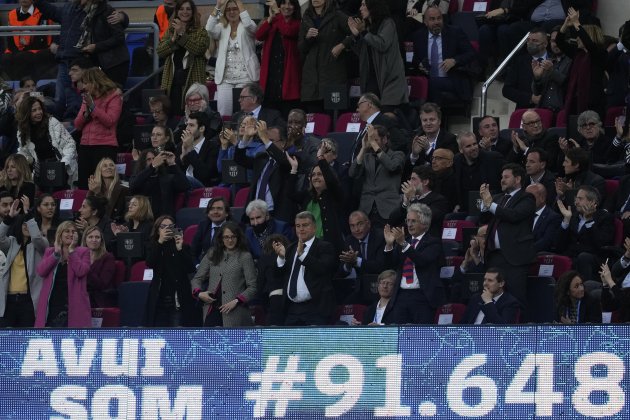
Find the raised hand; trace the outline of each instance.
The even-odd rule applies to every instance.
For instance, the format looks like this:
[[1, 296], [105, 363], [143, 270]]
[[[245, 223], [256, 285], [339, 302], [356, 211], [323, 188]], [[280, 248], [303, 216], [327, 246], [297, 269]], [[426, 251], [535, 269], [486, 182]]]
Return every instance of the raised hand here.
[[386, 224], [383, 232], [385, 241], [388, 246], [392, 246], [395, 241], [395, 235], [393, 231], [391, 226], [388, 224]]
[[277, 241], [273, 243], [273, 249], [277, 256], [284, 259], [286, 255], [286, 250], [284, 245], [280, 242]]
[[557, 200], [557, 204], [559, 209], [561, 213], [564, 218], [564, 220], [567, 224], [569, 222], [572, 216], [572, 211], [570, 207], [571, 206], [565, 206], [563, 202], [561, 200]]

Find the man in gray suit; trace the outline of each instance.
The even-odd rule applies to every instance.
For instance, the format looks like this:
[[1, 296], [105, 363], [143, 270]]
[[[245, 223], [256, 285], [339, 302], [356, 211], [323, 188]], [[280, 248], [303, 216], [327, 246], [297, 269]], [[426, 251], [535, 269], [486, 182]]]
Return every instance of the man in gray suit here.
[[349, 168], [349, 175], [353, 178], [362, 180], [362, 192], [359, 209], [369, 215], [372, 225], [378, 227], [384, 226], [393, 210], [397, 208], [399, 200], [398, 194], [405, 157], [403, 152], [390, 150], [388, 146], [389, 136], [388, 130], [383, 126], [367, 124], [366, 128], [367, 134], [363, 139], [361, 149]]

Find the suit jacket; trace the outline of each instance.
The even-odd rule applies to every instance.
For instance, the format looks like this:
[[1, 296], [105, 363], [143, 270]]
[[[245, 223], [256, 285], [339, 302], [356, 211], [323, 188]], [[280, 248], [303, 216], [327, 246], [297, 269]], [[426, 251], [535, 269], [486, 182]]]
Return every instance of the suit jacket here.
[[372, 206], [375, 204], [379, 214], [382, 218], [387, 219], [396, 207], [399, 199], [398, 195], [401, 179], [401, 173], [403, 168], [404, 156], [403, 152], [390, 150], [382, 151], [378, 156], [370, 152], [366, 153], [361, 164], [354, 160], [349, 170], [349, 175], [353, 178], [362, 180], [362, 190], [359, 208], [368, 215], [371, 213]]
[[520, 308], [519, 302], [508, 292], [504, 292], [495, 303], [484, 304], [480, 293], [472, 296], [467, 306], [466, 311], [462, 319], [462, 324], [474, 324], [479, 312], [484, 312], [484, 318], [481, 324], [512, 324], [517, 322], [517, 318]]
[[545, 170], [543, 175], [539, 182], [541, 184], [545, 187], [547, 194], [546, 201], [546, 205], [553, 207], [556, 205], [556, 194], [555, 185], [556, 175], [549, 170]]
[[[546, 169], [557, 173], [558, 170], [562, 168], [562, 163], [564, 156], [559, 149], [558, 140], [559, 139], [558, 135], [544, 130], [539, 136], [532, 138], [523, 133], [522, 137], [529, 148], [535, 148], [533, 147], [544, 149], [548, 155], [548, 161], [546, 167]], [[515, 152], [513, 147], [508, 154], [507, 159], [510, 162], [518, 163], [524, 167], [526, 162], [526, 155], [522, 152]]]
[[[407, 153], [409, 146], [409, 142], [404, 133], [400, 130], [398, 121], [380, 112], [373, 120], [371, 124], [374, 125], [380, 125], [386, 127], [389, 132], [389, 145], [390, 149]], [[356, 157], [361, 149], [363, 137], [367, 135], [367, 131], [364, 127], [359, 133], [355, 139], [352, 149], [351, 161], [355, 161]]]
[[[395, 309], [395, 304], [394, 300], [390, 298], [385, 308], [381, 321], [382, 324], [394, 324], [398, 323], [398, 320]], [[374, 318], [379, 299], [365, 309], [362, 325], [367, 325], [374, 322]]]
[[206, 138], [198, 153], [194, 149], [184, 156], [183, 160], [180, 159], [182, 151], [182, 143], [177, 144], [176, 155], [177, 162], [182, 171], [186, 172], [189, 165], [193, 166], [193, 176], [207, 187], [218, 184], [220, 175], [217, 166], [217, 159], [219, 151], [219, 146], [215, 138]]
[[291, 168], [284, 151], [272, 144], [263, 152], [259, 153], [252, 158], [246, 155], [246, 148], [235, 147], [234, 161], [248, 169], [252, 169], [253, 173], [248, 201], [250, 201], [256, 198], [256, 189], [258, 180], [261, 175], [270, 157], [276, 161], [276, 165], [272, 168], [269, 180], [269, 188], [274, 201], [274, 209], [273, 213], [274, 217], [282, 221], [289, 222], [293, 221], [295, 207], [291, 201], [287, 199], [286, 179], [290, 172]]
[[[465, 78], [468, 76], [460, 70], [473, 61], [476, 54], [466, 34], [460, 27], [448, 25], [444, 25], [441, 35], [442, 41], [442, 59], [454, 58], [456, 62], [455, 66], [447, 72], [447, 77], [452, 78]], [[413, 68], [417, 69], [420, 63], [423, 63], [425, 68], [429, 68], [428, 62], [430, 57], [428, 49], [429, 41], [428, 28], [423, 24], [411, 37], [414, 45]]]
[[619, 180], [619, 186], [617, 190], [612, 196], [608, 197], [607, 196], [606, 207], [610, 213], [620, 216], [623, 207], [630, 194], [630, 175], [626, 175]]
[[[372, 228], [369, 233], [366, 254], [366, 258], [363, 258], [360, 267], [349, 267], [343, 263], [340, 264], [340, 276], [344, 277], [350, 274], [352, 268], [354, 268], [357, 277], [355, 283], [353, 301], [368, 304], [374, 301], [379, 295], [372, 289], [371, 278], [366, 275], [379, 275], [384, 269], [384, 253], [385, 243], [382, 229], [378, 229]], [[361, 247], [359, 240], [351, 235], [347, 235], [345, 241], [344, 250], [352, 249], [360, 253]]]
[[[589, 323], [602, 323], [602, 311], [599, 299], [594, 299], [586, 292], [582, 300], [581, 298], [578, 315], [578, 324]], [[567, 316], [566, 312], [566, 308], [561, 308], [555, 307], [555, 321], [560, 323], [561, 316]], [[602, 289], [602, 296], [607, 293], [606, 289]]]
[[[490, 151], [499, 152], [505, 159], [508, 155], [513, 146], [510, 138], [508, 138], [498, 135], [496, 142], [491, 146]], [[480, 135], [477, 136], [478, 141], [482, 140]]]
[[[317, 309], [318, 313], [327, 317], [331, 317], [335, 307], [335, 300], [332, 281], [337, 270], [338, 256], [335, 252], [333, 245], [328, 242], [315, 238], [307, 255], [301, 263], [305, 267], [304, 276], [304, 280], [311, 296], [311, 301]], [[287, 305], [292, 303], [288, 297], [288, 286], [293, 262], [295, 258], [297, 247], [297, 243], [293, 243], [286, 249], [286, 257], [284, 266], [278, 268], [278, 274], [283, 278], [285, 301]]]
[[502, 91], [503, 96], [507, 99], [516, 103], [516, 108], [533, 108], [537, 106], [531, 102], [533, 74], [531, 68], [532, 56], [525, 53], [518, 56], [514, 59], [506, 74], [505, 81]]
[[[489, 212], [482, 212], [480, 218], [480, 224], [489, 221], [488, 230], [488, 237], [486, 243], [486, 255], [488, 255], [488, 246], [495, 240], [490, 235], [496, 225], [502, 254], [511, 266], [520, 266], [529, 264], [535, 259], [534, 244], [534, 237], [532, 233], [533, 220], [535, 209], [535, 197], [521, 188], [503, 207], [497, 206], [494, 216]], [[504, 194], [498, 194], [493, 199], [496, 203], [500, 202]]]
[[566, 256], [575, 257], [580, 253], [585, 252], [597, 255], [602, 252], [602, 247], [612, 245], [614, 238], [614, 225], [613, 216], [607, 211], [602, 209], [598, 209], [593, 216], [593, 225], [589, 228], [585, 225], [578, 233], [579, 222], [579, 218], [576, 211], [572, 216], [567, 229], [559, 229], [557, 239], [557, 250]]
[[[431, 164], [432, 155], [434, 150], [440, 148], [448, 149], [452, 151], [456, 156], [459, 152], [456, 137], [455, 135], [443, 129], [440, 129], [436, 141], [436, 145], [434, 149], [427, 155], [425, 152], [421, 153], [414, 166], [421, 165], [426, 163]], [[412, 138], [417, 135], [425, 135], [421, 128], [418, 131], [412, 134]], [[411, 170], [410, 168], [409, 172], [410, 174]]]
[[552, 250], [556, 238], [562, 222], [562, 216], [556, 212], [547, 204], [543, 210], [534, 227], [532, 233], [534, 237], [534, 248], [537, 253], [544, 251], [548, 252]]
[[[451, 209], [449, 206], [448, 200], [442, 195], [433, 191], [430, 192], [430, 193], [421, 199], [412, 199], [410, 204], [417, 203], [421, 203], [427, 205], [431, 210], [432, 215], [431, 220], [431, 225], [429, 229], [430, 234], [435, 237], [440, 237], [444, 217]], [[401, 205], [397, 209], [392, 212], [389, 218], [389, 223], [393, 225], [404, 225], [404, 221], [408, 210]]]
[[[245, 230], [245, 234], [252, 257], [256, 260], [260, 258], [262, 254], [262, 248], [260, 243], [252, 227], [248, 225]], [[284, 235], [291, 240], [294, 236], [292, 227], [288, 223], [284, 222], [271, 218], [270, 218], [268, 222], [272, 226], [271, 230], [268, 234], [274, 234], [278, 233]]]
[[[258, 120], [264, 121], [267, 123], [267, 127], [281, 127], [286, 130], [286, 121], [282, 117], [279, 111], [269, 108], [262, 106], [258, 114]], [[238, 122], [241, 117], [242, 119], [245, 115], [244, 111], [239, 111], [232, 116], [232, 121]]]
[[[500, 183], [502, 168], [504, 164], [504, 159], [498, 152], [487, 152], [480, 149], [477, 161], [473, 164], [479, 176], [479, 185], [475, 185], [472, 191], [479, 190], [481, 184], [486, 183], [490, 185], [491, 192], [498, 192], [501, 190]], [[462, 154], [457, 154], [454, 159], [453, 169], [457, 187], [457, 195], [460, 201], [459, 203], [461, 210], [467, 210], [468, 204], [468, 189], [464, 189], [463, 180], [467, 164], [466, 160]]]
[[[415, 270], [422, 287], [422, 290], [431, 306], [436, 308], [443, 304], [445, 297], [443, 287], [440, 276], [440, 269], [443, 264], [444, 260], [443, 250], [441, 240], [433, 237], [426, 233], [414, 248], [410, 246], [406, 252], [402, 252], [399, 246], [395, 245], [393, 250], [385, 253], [385, 269], [397, 269], [399, 281], [401, 279], [401, 275], [404, 262], [407, 257], [414, 263]], [[395, 297], [400, 289], [400, 281], [396, 282]]]

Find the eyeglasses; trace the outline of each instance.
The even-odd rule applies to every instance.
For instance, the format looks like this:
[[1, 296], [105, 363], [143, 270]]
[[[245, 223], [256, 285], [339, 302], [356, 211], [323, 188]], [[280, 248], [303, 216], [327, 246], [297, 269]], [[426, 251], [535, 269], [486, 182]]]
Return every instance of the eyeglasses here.
[[536, 120], [528, 122], [523, 122], [522, 124], [525, 126], [534, 126], [541, 125], [541, 120], [539, 119], [537, 120]]
[[175, 224], [161, 224], [160, 223], [159, 228], [164, 229], [171, 229], [175, 227]]
[[235, 235], [223, 235], [223, 239], [226, 240], [234, 240], [238, 237]]
[[363, 104], [363, 103], [367, 103], [370, 101], [364, 100], [362, 101], [360, 101], [357, 103], [357, 107]]
[[240, 96], [239, 97], [239, 101], [242, 100], [246, 99], [247, 98], [253, 98], [253, 96], [251, 95], [242, 95]]
[[448, 157], [445, 157], [437, 155], [433, 155], [431, 159], [432, 160], [452, 160]]
[[598, 125], [598, 123], [594, 122], [588, 122], [590, 123], [585, 123], [580, 125], [580, 128], [592, 128]]

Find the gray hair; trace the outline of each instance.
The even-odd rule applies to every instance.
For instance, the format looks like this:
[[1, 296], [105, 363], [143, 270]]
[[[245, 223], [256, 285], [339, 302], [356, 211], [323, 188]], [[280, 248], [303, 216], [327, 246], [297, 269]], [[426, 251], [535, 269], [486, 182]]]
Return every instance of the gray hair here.
[[295, 217], [296, 221], [298, 219], [302, 219], [302, 220], [306, 219], [310, 220], [314, 225], [316, 222], [315, 216], [309, 211], [301, 211], [303, 212], [299, 212]]
[[268, 208], [268, 204], [263, 200], [259, 199], [255, 199], [250, 202], [249, 203], [246, 207], [245, 212], [248, 217], [249, 217], [251, 212], [254, 210], [260, 210], [263, 215], [267, 215], [269, 212]]
[[187, 99], [194, 94], [198, 94], [204, 99], [207, 104], [209, 104], [209, 92], [206, 86], [203, 84], [196, 82], [189, 87], [190, 88], [186, 91], [185, 98], [186, 99]]
[[407, 213], [411, 212], [415, 212], [419, 217], [419, 222], [424, 225], [429, 226], [431, 223], [432, 213], [430, 208], [426, 204], [420, 203], [415, 203], [408, 206]]
[[602, 127], [602, 122], [598, 113], [594, 111], [590, 110], [585, 110], [578, 116], [577, 123], [579, 129], [581, 126], [590, 122], [595, 122], [598, 126], [601, 134], [603, 134], [604, 130]]
[[458, 134], [456, 139], [457, 141], [458, 147], [462, 148], [461, 147], [461, 143], [463, 138], [466, 137], [472, 138], [476, 141], [477, 139], [475, 134], [469, 131], [465, 131], [467, 132], [462, 132]]

